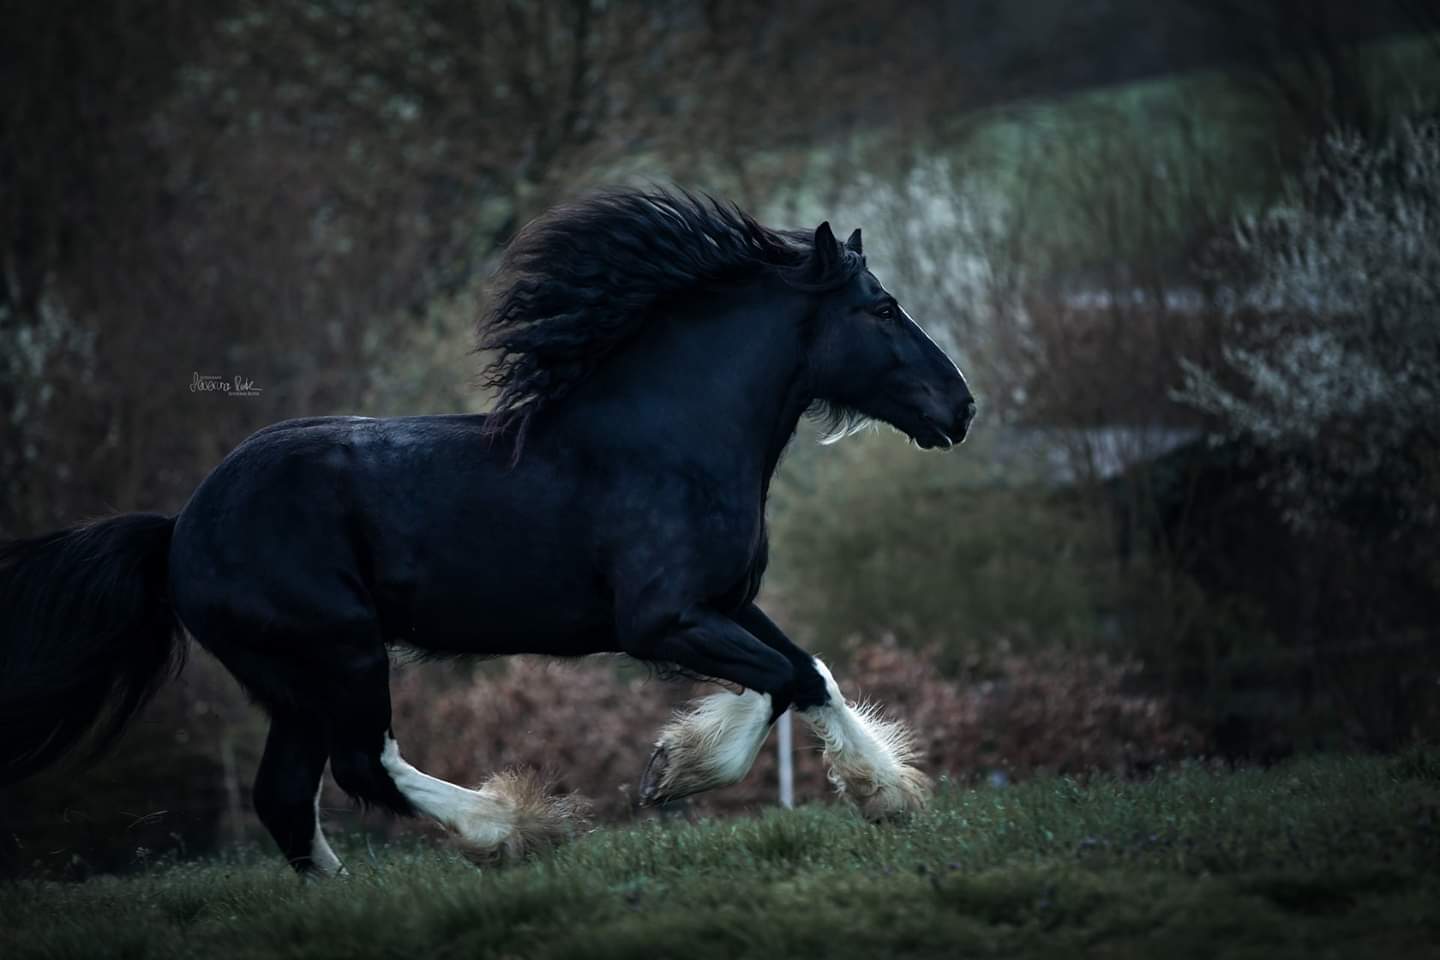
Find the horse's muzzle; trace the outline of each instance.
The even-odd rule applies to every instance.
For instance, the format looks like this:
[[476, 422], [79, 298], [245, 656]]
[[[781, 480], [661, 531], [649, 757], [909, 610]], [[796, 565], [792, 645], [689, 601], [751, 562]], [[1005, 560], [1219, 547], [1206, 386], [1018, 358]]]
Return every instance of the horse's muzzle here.
[[978, 406], [972, 396], [964, 403], [958, 423], [958, 428], [954, 438], [956, 443], [963, 442], [978, 412]]

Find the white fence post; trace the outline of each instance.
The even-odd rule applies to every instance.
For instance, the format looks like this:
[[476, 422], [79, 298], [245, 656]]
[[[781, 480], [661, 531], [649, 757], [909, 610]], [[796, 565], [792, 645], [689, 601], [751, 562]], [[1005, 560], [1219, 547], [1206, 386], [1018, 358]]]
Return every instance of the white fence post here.
[[778, 720], [777, 748], [778, 752], [779, 801], [781, 806], [787, 809], [794, 808], [794, 778], [792, 758], [792, 712], [788, 709]]

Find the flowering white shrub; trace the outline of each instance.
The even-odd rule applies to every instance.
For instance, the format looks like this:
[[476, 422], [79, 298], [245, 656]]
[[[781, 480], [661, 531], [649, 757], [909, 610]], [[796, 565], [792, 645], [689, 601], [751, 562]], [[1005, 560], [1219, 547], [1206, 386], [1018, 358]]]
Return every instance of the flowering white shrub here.
[[1182, 399], [1216, 416], [1229, 438], [1243, 439], [1264, 450], [1278, 465], [1272, 477], [1289, 520], [1308, 529], [1352, 495], [1382, 492], [1399, 523], [1429, 525], [1437, 520], [1437, 393], [1440, 389], [1440, 119], [1403, 121], [1387, 139], [1374, 144], [1352, 134], [1333, 133], [1314, 149], [1288, 199], [1237, 226], [1231, 251], [1245, 281], [1222, 292], [1232, 326], [1222, 366], [1206, 370], [1190, 363]]

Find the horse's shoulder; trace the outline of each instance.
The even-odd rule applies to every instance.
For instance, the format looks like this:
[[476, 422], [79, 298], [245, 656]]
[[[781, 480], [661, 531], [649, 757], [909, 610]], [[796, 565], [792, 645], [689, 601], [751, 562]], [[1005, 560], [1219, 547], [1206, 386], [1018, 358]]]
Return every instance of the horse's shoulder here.
[[612, 473], [605, 508], [597, 513], [603, 541], [610, 544], [621, 567], [642, 578], [662, 568], [677, 590], [685, 594], [695, 589], [709, 596], [734, 593], [737, 584], [748, 584], [766, 563], [763, 495], [704, 461], [682, 460], [673, 462], [628, 463]]

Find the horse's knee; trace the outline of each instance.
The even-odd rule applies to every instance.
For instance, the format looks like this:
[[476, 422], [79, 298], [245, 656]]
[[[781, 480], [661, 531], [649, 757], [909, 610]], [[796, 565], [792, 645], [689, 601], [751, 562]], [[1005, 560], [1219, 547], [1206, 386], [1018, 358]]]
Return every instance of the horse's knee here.
[[828, 704], [832, 698], [827, 677], [817, 668], [814, 658], [808, 658], [802, 662], [793, 664], [793, 675], [790, 691], [790, 701], [794, 708], [801, 711]]

